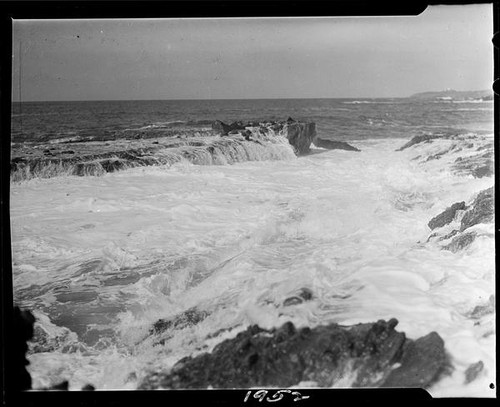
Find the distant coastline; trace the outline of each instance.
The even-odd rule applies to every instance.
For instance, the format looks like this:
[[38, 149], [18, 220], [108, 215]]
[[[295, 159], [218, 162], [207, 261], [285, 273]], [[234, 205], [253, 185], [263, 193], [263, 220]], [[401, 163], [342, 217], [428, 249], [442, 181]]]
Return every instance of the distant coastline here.
[[468, 100], [473, 100], [484, 101], [493, 100], [493, 94], [492, 90], [461, 91], [451, 90], [453, 89], [449, 89], [442, 91], [433, 91], [417, 93], [410, 96], [410, 98], [417, 99], [434, 99], [446, 101], [447, 100], [453, 100], [457, 101]]

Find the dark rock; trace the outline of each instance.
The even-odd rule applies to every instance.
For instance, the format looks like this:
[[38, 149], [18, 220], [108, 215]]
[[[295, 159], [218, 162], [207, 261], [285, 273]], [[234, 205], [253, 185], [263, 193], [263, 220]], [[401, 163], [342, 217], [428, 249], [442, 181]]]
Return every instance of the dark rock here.
[[212, 124], [212, 129], [218, 134], [226, 134], [231, 130], [230, 126], [219, 120], [215, 120]]
[[231, 130], [244, 130], [247, 124], [241, 121], [237, 121], [232, 123], [228, 126], [230, 126]]
[[324, 148], [327, 149], [338, 149], [352, 151], [362, 151], [357, 148], [352, 146], [346, 142], [340, 141], [328, 140], [317, 137], [314, 141], [314, 144], [318, 147]]
[[470, 315], [471, 319], [479, 319], [484, 316], [489, 314], [493, 314], [495, 310], [495, 296], [491, 295], [487, 304], [485, 305], [479, 305], [474, 308]]
[[283, 306], [287, 306], [299, 304], [305, 301], [307, 301], [311, 300], [313, 296], [311, 291], [307, 288], [302, 288], [296, 296], [290, 297], [286, 299], [283, 303]]
[[294, 122], [285, 124], [282, 130], [284, 134], [287, 138], [290, 144], [294, 147], [296, 152], [298, 155], [307, 154], [310, 150], [310, 146], [316, 136], [316, 132], [315, 123], [310, 123]]
[[465, 213], [463, 219], [462, 217], [460, 232], [468, 228], [477, 224], [490, 222], [493, 220], [494, 210], [494, 194], [493, 187], [488, 188], [488, 189], [481, 191], [473, 202], [470, 209]]
[[[342, 384], [351, 381], [351, 387], [371, 387], [388, 386], [427, 387], [435, 381], [447, 361], [442, 339], [434, 332], [416, 341], [407, 339], [405, 334], [396, 331], [397, 320], [392, 319], [388, 322], [381, 320], [375, 323], [350, 326], [329, 325], [298, 329], [290, 322], [271, 330], [265, 330], [254, 325], [239, 333], [235, 338], [226, 340], [217, 345], [212, 352], [180, 359], [170, 371], [152, 373], [143, 380], [138, 389], [173, 388], [206, 388], [210, 386], [215, 388], [290, 387], [304, 381], [314, 381], [320, 387], [330, 387], [342, 380]], [[402, 364], [394, 370], [396, 362]]]
[[14, 330], [12, 338], [12, 348], [10, 352], [12, 363], [12, 370], [9, 374], [13, 391], [22, 391], [31, 389], [32, 383], [31, 376], [25, 367], [30, 363], [26, 358], [26, 354], [28, 350], [27, 341], [31, 340], [34, 334], [34, 327], [35, 319], [33, 315], [30, 311], [22, 310], [18, 307], [14, 307], [13, 314], [13, 324]]
[[477, 235], [476, 232], [467, 232], [453, 238], [451, 242], [447, 245], [443, 247], [444, 250], [448, 250], [454, 253], [455, 253], [469, 246], [475, 239]]
[[470, 383], [476, 379], [479, 374], [484, 368], [484, 363], [481, 361], [479, 361], [475, 363], [470, 365], [465, 372], [465, 379], [464, 384], [466, 384]]
[[161, 319], [154, 323], [154, 324], [150, 331], [150, 334], [159, 334], [168, 330], [173, 329], [182, 329], [189, 326], [195, 325], [204, 320], [209, 314], [205, 311], [200, 311], [195, 308], [191, 308], [172, 319]]
[[76, 153], [72, 150], [65, 150], [61, 151], [61, 154], [74, 154]]
[[458, 230], [454, 230], [452, 231], [439, 239], [440, 241], [449, 239], [454, 236], [458, 234], [459, 232]]
[[426, 387], [429, 383], [433, 383], [439, 374], [444, 370], [447, 363], [444, 350], [444, 343], [441, 337], [435, 331], [413, 342], [409, 342], [400, 361], [401, 366], [391, 371], [391, 372], [381, 387]]
[[433, 230], [437, 228], [442, 227], [452, 222], [458, 210], [465, 210], [466, 206], [464, 201], [455, 203], [450, 207], [447, 208], [441, 213], [429, 221], [428, 225], [431, 230]]
[[67, 381], [62, 381], [61, 383], [57, 384], [46, 389], [47, 390], [51, 390], [68, 391], [69, 389], [69, 382]]
[[250, 141], [252, 136], [252, 132], [249, 130], [245, 130], [242, 134], [245, 138], [245, 140]]
[[236, 130], [244, 130], [246, 125], [246, 124], [240, 121], [234, 122], [229, 125], [219, 120], [215, 120], [212, 124], [212, 128], [215, 132], [215, 133], [223, 135], [229, 134], [231, 131]]
[[401, 151], [412, 146], [423, 142], [427, 142], [429, 141], [440, 137], [439, 135], [431, 134], [427, 134], [423, 135], [419, 135], [415, 136], [408, 142], [398, 149], [395, 151]]

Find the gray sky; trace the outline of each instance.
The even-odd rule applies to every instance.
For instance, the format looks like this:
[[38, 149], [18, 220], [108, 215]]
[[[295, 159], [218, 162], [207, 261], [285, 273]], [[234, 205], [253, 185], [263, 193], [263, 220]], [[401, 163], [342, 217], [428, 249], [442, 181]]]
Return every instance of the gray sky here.
[[[91, 20], [16, 20], [14, 24], [13, 47], [13, 100], [17, 101], [22, 88], [22, 100], [202, 99], [372, 97], [403, 97], [418, 92], [450, 88], [458, 90], [475, 90], [491, 88], [493, 74], [492, 5], [482, 4], [461, 6], [436, 6], [415, 17], [238, 19]], [[22, 77], [19, 82], [20, 60]]]

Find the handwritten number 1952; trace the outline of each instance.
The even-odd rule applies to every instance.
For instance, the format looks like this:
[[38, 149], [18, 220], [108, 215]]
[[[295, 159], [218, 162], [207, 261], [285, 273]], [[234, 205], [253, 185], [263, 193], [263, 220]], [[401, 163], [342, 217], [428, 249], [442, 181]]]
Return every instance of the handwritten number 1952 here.
[[[309, 398], [309, 396], [302, 396], [298, 391], [293, 391], [286, 389], [288, 390], [279, 390], [274, 393], [271, 398], [269, 397], [266, 398], [269, 392], [266, 390], [259, 390], [254, 393], [253, 398], [258, 399], [260, 403], [265, 400], [268, 402], [275, 402], [279, 401], [283, 398], [285, 393], [288, 393], [295, 397], [292, 401], [298, 401], [303, 400]], [[244, 401], [245, 403], [251, 397], [252, 391], [247, 391]]]

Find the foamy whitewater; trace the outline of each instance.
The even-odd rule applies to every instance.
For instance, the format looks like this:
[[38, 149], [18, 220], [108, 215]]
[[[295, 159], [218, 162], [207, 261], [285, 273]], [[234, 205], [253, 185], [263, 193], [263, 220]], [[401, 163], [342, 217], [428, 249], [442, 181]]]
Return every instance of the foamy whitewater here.
[[[446, 142], [441, 140], [395, 151], [409, 140], [407, 133], [395, 138], [360, 139], [352, 142], [361, 152], [313, 148], [311, 155], [295, 158], [291, 146], [282, 145], [284, 160], [245, 162], [228, 165], [194, 165], [185, 161], [169, 166], [135, 168], [99, 176], [68, 176], [11, 183], [11, 210], [14, 293], [20, 305], [33, 310], [39, 322], [58, 343], [56, 349], [44, 350], [42, 345], [29, 357], [34, 389], [69, 380], [71, 390], [91, 383], [98, 389], [135, 389], [147, 372], [166, 369], [184, 356], [205, 352], [254, 323], [268, 329], [290, 321], [300, 327], [334, 322], [345, 325], [394, 318], [400, 321], [396, 329], [414, 340], [435, 330], [443, 339], [454, 371], [429, 389], [432, 396], [495, 396], [489, 383], [496, 383], [494, 314], [485, 315], [479, 322], [469, 316], [474, 307], [487, 304], [495, 286], [494, 223], [473, 226], [479, 235], [472, 245], [454, 254], [427, 240], [431, 232], [426, 223], [456, 201], [471, 203], [478, 192], [494, 185], [492, 176], [477, 178], [452, 171], [451, 165], [464, 152], [454, 151], [439, 160], [414, 159], [434, 155]], [[201, 323], [169, 331], [162, 344], [148, 332], [159, 318], [171, 318], [193, 307], [210, 313]], [[284, 308], [282, 302], [305, 286], [315, 294], [311, 301]], [[476, 379], [465, 385], [465, 369], [481, 360], [485, 366]], [[492, 133], [479, 140], [493, 141]]]

